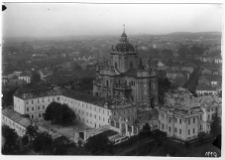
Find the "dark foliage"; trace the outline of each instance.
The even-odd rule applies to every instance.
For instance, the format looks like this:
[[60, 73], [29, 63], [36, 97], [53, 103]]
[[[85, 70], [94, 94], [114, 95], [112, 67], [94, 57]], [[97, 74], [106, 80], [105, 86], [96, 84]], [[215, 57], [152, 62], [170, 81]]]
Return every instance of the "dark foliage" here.
[[143, 132], [150, 132], [150, 128], [151, 129], [148, 123], [146, 123], [143, 127]]
[[4, 137], [5, 141], [4, 145], [2, 147], [2, 154], [5, 155], [15, 155], [19, 154], [20, 150], [20, 148], [18, 144], [17, 143], [18, 136], [15, 131], [15, 130], [12, 129], [7, 126], [3, 125], [2, 128], [2, 136]]
[[18, 87], [14, 88], [9, 89], [11, 90], [4, 91], [3, 89], [2, 94], [3, 94], [2, 101], [2, 105], [3, 109], [11, 105], [13, 105], [13, 95], [16, 91], [18, 88]]
[[16, 141], [18, 137], [17, 132], [16, 134], [15, 130], [12, 129], [5, 125], [3, 125], [2, 128], [2, 136], [5, 138], [6, 142], [11, 143], [9, 144], [13, 144], [17, 142]]
[[113, 154], [113, 144], [109, 141], [107, 137], [100, 134], [101, 135], [98, 135], [91, 137], [88, 139], [86, 145], [85, 143], [85, 148], [86, 150], [91, 152], [91, 154], [96, 155], [109, 155]]
[[68, 149], [72, 147], [76, 147], [74, 143], [70, 142], [69, 139], [63, 136], [62, 136], [60, 137], [59, 137], [53, 140], [52, 145], [52, 154], [55, 155], [67, 155], [68, 153]]
[[214, 136], [216, 137], [217, 135], [221, 134], [221, 119], [218, 114], [218, 110], [217, 108], [215, 114], [213, 114], [212, 118], [212, 122], [210, 126], [211, 128], [210, 133]]
[[28, 135], [27, 137], [26, 135], [22, 137], [22, 143], [23, 145], [27, 145], [29, 141]]
[[159, 78], [158, 81], [158, 93], [159, 97], [158, 95], [159, 101], [159, 102], [164, 103], [164, 97], [165, 93], [169, 91], [171, 89], [172, 85], [170, 81], [166, 78]]
[[38, 135], [37, 128], [38, 127], [34, 126], [31, 125], [27, 127], [26, 130], [25, 134], [28, 138], [30, 142], [31, 141], [34, 140]]
[[158, 130], [154, 130], [153, 135], [155, 137], [166, 137], [167, 135], [167, 133], [159, 130], [157, 129]]
[[63, 125], [67, 124], [67, 125], [72, 123], [75, 119], [76, 118], [75, 114], [66, 104], [62, 104], [62, 105], [56, 102], [52, 102], [47, 108], [44, 114], [44, 118], [45, 120], [49, 120], [54, 124]]
[[49, 134], [45, 133], [40, 133], [33, 141], [31, 146], [34, 151], [38, 153], [47, 154], [51, 153], [52, 147], [52, 138]]
[[31, 84], [33, 85], [39, 82], [40, 80], [40, 74], [38, 72], [34, 71], [33, 70], [32, 75]]
[[136, 150], [137, 155], [140, 156], [145, 156], [149, 154], [152, 150], [152, 143], [147, 143], [143, 145], [137, 149]]
[[167, 145], [164, 146], [164, 149], [165, 153], [170, 155], [171, 156], [175, 156], [175, 155], [178, 150], [176, 146], [167, 144]]
[[207, 135], [205, 132], [199, 132], [198, 137], [200, 143], [204, 143], [205, 139]]

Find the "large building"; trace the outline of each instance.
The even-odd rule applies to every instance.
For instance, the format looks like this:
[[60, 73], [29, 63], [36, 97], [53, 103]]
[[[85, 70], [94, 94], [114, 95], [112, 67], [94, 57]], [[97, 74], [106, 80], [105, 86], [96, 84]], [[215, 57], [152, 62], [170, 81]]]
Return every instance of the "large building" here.
[[57, 102], [61, 104], [67, 104], [74, 112], [78, 120], [89, 126], [89, 127], [96, 128], [102, 127], [106, 125], [110, 126], [112, 129], [124, 134], [125, 135], [133, 135], [135, 130], [125, 130], [124, 125], [130, 129], [135, 126], [134, 122], [137, 116], [137, 106], [126, 99], [121, 100], [115, 99], [107, 100], [104, 98], [97, 97], [73, 91], [68, 90], [56, 89], [52, 89], [46, 90], [48, 89], [40, 90], [42, 89], [29, 90], [25, 90], [19, 89], [14, 95], [14, 111], [23, 115], [28, 115], [32, 120], [37, 121], [43, 119], [43, 115], [48, 105], [53, 102]]
[[93, 95], [96, 96], [108, 98], [123, 97], [132, 101], [137, 104], [144, 105], [151, 107], [157, 106], [158, 102], [158, 93], [156, 73], [155, 69], [151, 65], [149, 61], [143, 66], [142, 60], [138, 58], [138, 52], [137, 47], [134, 47], [130, 44], [124, 29], [119, 42], [116, 46], [112, 46], [112, 51], [110, 52], [111, 56], [111, 60], [105, 60], [101, 63], [98, 63], [96, 69], [96, 78], [93, 83]]
[[207, 96], [195, 97], [188, 91], [179, 87], [178, 89], [168, 93], [165, 96], [165, 105], [159, 109], [159, 114], [160, 130], [166, 132], [168, 136], [179, 140], [188, 141], [197, 138], [200, 132], [204, 132], [209, 133], [210, 131], [210, 124], [212, 121], [212, 116], [215, 112], [217, 108], [221, 116], [222, 99], [217, 96]]

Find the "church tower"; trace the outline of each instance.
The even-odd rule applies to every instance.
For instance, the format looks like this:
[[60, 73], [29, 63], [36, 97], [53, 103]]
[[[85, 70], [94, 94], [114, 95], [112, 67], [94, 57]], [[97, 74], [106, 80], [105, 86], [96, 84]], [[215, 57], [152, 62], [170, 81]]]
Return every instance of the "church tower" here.
[[151, 66], [150, 60], [145, 67], [140, 61], [139, 63], [137, 47], [133, 47], [130, 43], [125, 32], [125, 27], [119, 41], [115, 47], [112, 46], [111, 55], [111, 59], [109, 60], [104, 59], [104, 61], [96, 65], [96, 78], [93, 82], [93, 95], [101, 97], [108, 98], [127, 99], [135, 103], [140, 104], [140, 106], [144, 105], [152, 108], [157, 105], [157, 99], [158, 93], [156, 72]]
[[125, 27], [124, 25], [124, 30], [122, 34], [119, 42], [115, 47], [115, 49], [112, 45], [111, 57], [111, 61], [115, 69], [120, 73], [124, 73], [130, 69], [137, 69], [138, 67], [138, 56], [137, 47], [135, 48], [130, 44], [126, 34], [125, 31]]

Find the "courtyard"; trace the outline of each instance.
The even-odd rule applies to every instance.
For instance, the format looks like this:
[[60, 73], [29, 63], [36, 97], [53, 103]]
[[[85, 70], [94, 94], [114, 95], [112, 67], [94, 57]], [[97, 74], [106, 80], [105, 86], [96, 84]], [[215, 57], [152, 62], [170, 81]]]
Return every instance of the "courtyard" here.
[[64, 136], [68, 138], [74, 138], [76, 132], [85, 131], [83, 130], [88, 130], [92, 129], [92, 128], [86, 125], [79, 121], [75, 120], [73, 123], [73, 124], [66, 126], [55, 125], [51, 124], [51, 121], [41, 120], [37, 122], [37, 124], [55, 133], [57, 133]]

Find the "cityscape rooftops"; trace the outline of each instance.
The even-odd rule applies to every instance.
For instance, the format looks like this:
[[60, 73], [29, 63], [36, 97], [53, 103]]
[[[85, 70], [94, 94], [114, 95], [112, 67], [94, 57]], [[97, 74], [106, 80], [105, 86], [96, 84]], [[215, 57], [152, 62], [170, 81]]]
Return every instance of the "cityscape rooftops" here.
[[20, 74], [20, 77], [30, 76], [29, 77], [32, 75], [28, 72], [23, 72]]
[[179, 89], [174, 91], [174, 93], [172, 93], [170, 92], [165, 94], [165, 106], [168, 108], [170, 108], [182, 110], [189, 110], [198, 107], [204, 107], [217, 106], [221, 106], [222, 100], [221, 102], [221, 98], [216, 95], [211, 95], [205, 96], [195, 97], [187, 90], [181, 88]]

